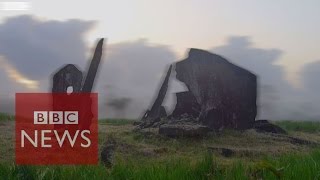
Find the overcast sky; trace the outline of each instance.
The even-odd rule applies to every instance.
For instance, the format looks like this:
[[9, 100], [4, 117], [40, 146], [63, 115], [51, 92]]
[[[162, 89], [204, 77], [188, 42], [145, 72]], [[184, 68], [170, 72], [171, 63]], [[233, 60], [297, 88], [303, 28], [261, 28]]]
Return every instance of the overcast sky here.
[[[163, 0], [159, 1], [141, 0], [108, 0], [92, 1], [58, 0], [53, 1], [33, 0], [27, 1], [30, 5], [30, 9], [23, 11], [8, 11], [0, 10], [0, 60], [2, 71], [0, 81], [6, 82], [7, 86], [2, 88], [0, 95], [5, 95], [13, 90], [27, 91], [42, 90], [48, 89], [50, 83], [46, 77], [64, 63], [75, 63], [84, 69], [97, 38], [104, 37], [108, 38], [103, 67], [99, 79], [104, 78], [96, 90], [102, 91], [107, 86], [112, 86], [114, 93], [118, 91], [118, 96], [131, 96], [136, 98], [143, 108], [148, 101], [139, 96], [152, 97], [157, 87], [161, 76], [168, 64], [183, 58], [190, 47], [205, 49], [226, 56], [233, 62], [249, 69], [262, 77], [264, 85], [272, 86], [286, 102], [290, 100], [301, 102], [300, 96], [305, 97], [304, 93], [310, 96], [308, 103], [315, 104], [311, 91], [317, 88], [315, 76], [320, 75], [319, 70], [314, 67], [319, 67], [320, 53], [318, 49], [320, 42], [320, 25], [319, 21], [320, 13], [320, 1], [316, 0], [270, 0], [266, 1], [254, 0]], [[139, 84], [133, 91], [127, 89], [134, 84]], [[290, 95], [284, 96], [287, 90], [291, 90]], [[301, 109], [299, 104], [293, 111]], [[3, 4], [7, 0], [0, 0]], [[36, 72], [34, 66], [38, 67]]]

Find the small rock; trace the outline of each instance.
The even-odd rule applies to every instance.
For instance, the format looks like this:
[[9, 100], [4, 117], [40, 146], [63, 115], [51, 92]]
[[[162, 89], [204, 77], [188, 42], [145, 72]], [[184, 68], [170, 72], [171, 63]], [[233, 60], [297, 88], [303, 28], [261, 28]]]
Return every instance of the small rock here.
[[253, 128], [258, 132], [277, 133], [275, 134], [287, 134], [287, 132], [278, 126], [273, 124], [266, 120], [257, 120], [254, 122], [254, 126]]
[[235, 150], [229, 148], [221, 147], [208, 147], [208, 149], [210, 152], [214, 151], [219, 153], [220, 154], [225, 157], [230, 157], [234, 155], [235, 154]]
[[101, 156], [101, 160], [104, 165], [109, 168], [113, 166], [114, 162], [114, 158], [115, 144], [111, 142], [107, 142], [105, 146], [102, 149]]

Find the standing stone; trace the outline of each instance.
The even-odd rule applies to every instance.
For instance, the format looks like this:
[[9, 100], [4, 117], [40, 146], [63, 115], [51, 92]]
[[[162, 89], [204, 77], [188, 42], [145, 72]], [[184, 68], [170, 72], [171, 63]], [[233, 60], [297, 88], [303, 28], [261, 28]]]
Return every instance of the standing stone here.
[[98, 70], [102, 55], [103, 49], [103, 43], [104, 39], [103, 38], [99, 40], [96, 47], [92, 60], [91, 60], [89, 68], [81, 91], [86, 93], [90, 93], [92, 90], [96, 75]]
[[216, 130], [220, 130], [224, 128], [239, 129], [247, 129], [253, 126], [257, 112], [256, 100], [257, 94], [257, 77], [252, 73], [242, 68], [231, 63], [221, 56], [203, 50], [195, 49], [191, 49], [188, 58], [175, 64], [176, 65], [177, 79], [185, 83], [188, 89], [194, 96], [197, 102], [200, 106], [200, 111], [199, 120], [205, 125]]
[[[82, 73], [75, 65], [71, 64], [67, 64], [67, 65], [63, 67], [55, 73], [53, 77], [52, 92], [52, 102], [53, 110], [61, 110], [61, 108], [66, 106], [67, 102], [61, 101], [61, 98], [59, 94], [63, 93], [67, 93], [67, 91], [68, 87], [72, 87], [73, 89], [72, 93], [79, 93], [81, 90], [81, 86], [83, 77]], [[67, 127], [65, 125], [55, 124], [54, 127], [55, 129], [59, 129]]]
[[[79, 98], [79, 100], [85, 101], [86, 103], [79, 102], [75, 103], [82, 106], [80, 107], [86, 111], [91, 111], [91, 98], [89, 93], [91, 93], [94, 83], [94, 82], [98, 69], [101, 60], [103, 49], [103, 43], [104, 39], [102, 38], [98, 42], [92, 59], [83, 84], [82, 85], [83, 79], [83, 75], [81, 71], [73, 64], [69, 64], [60, 69], [57, 73], [54, 74], [53, 79], [52, 94], [53, 92], [53, 109], [56, 110], [62, 109], [60, 108], [67, 104], [59, 98], [59, 94], [63, 93], [67, 93], [67, 88], [72, 86], [73, 90], [72, 93], [79, 96], [79, 93], [83, 93], [80, 95], [86, 96], [86, 99]], [[84, 121], [80, 121], [78, 125], [80, 129], [90, 129], [91, 122], [93, 117], [93, 113], [79, 113], [80, 119], [85, 119]], [[64, 126], [59, 125], [54, 126], [58, 129]]]

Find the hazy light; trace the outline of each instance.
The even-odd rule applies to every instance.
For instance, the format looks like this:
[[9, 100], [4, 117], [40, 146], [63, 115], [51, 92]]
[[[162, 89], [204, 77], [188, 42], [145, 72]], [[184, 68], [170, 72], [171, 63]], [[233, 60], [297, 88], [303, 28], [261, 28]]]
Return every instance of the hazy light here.
[[10, 78], [16, 82], [26, 87], [26, 88], [34, 90], [39, 88], [39, 84], [38, 81], [33, 80], [29, 79], [16, 70], [13, 66], [8, 63], [5, 62], [3, 58], [4, 57], [0, 57], [0, 63], [4, 69], [7, 73]]
[[26, 11], [31, 9], [31, 3], [29, 2], [13, 2], [9, 1], [7, 2], [0, 2], [0, 10], [7, 11]]

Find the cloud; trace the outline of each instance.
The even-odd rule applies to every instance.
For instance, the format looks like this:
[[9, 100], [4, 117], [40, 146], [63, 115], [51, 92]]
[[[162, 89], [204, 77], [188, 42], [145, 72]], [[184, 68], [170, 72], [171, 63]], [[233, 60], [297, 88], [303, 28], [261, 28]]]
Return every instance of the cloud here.
[[305, 65], [302, 70], [301, 74], [303, 79], [303, 83], [305, 90], [309, 91], [310, 93], [314, 92], [319, 93], [320, 91], [320, 84], [319, 80], [320, 74], [320, 61], [316, 61]]
[[[0, 25], [0, 52], [1, 62], [0, 81], [2, 85], [0, 91], [0, 111], [14, 111], [14, 92], [29, 92], [35, 89], [41, 92], [47, 92], [51, 85], [51, 74], [66, 63], [75, 64], [83, 70], [87, 67], [87, 60], [91, 58], [92, 54], [87, 52], [92, 49], [85, 41], [85, 34], [93, 28], [94, 22], [90, 21], [74, 20], [63, 21], [41, 20], [31, 16], [18, 16], [9, 18]], [[260, 117], [271, 119], [298, 119], [319, 117], [318, 93], [320, 88], [317, 78], [320, 74], [320, 62], [305, 65], [301, 75], [306, 88], [303, 92], [295, 89], [285, 80], [283, 67], [275, 64], [284, 52], [278, 49], [268, 49], [256, 48], [249, 37], [235, 37], [229, 38], [226, 44], [218, 47], [212, 48], [211, 51], [227, 58], [232, 62], [257, 74], [260, 82], [259, 95]], [[169, 46], [161, 45], [143, 40], [124, 42], [116, 44], [106, 44], [106, 49], [97, 79], [95, 91], [99, 92], [100, 111], [102, 118], [106, 115], [113, 116], [111, 108], [106, 106], [108, 99], [128, 97], [132, 99], [126, 113], [131, 118], [137, 118], [144, 110], [150, 106], [161, 82], [161, 78], [166, 71], [169, 64], [175, 62], [176, 58], [175, 54]], [[171, 80], [167, 98], [170, 102], [174, 102], [174, 96], [171, 89], [179, 89], [176, 82]]]
[[[239, 36], [235, 36], [229, 38], [226, 45], [221, 46], [213, 48], [211, 51], [224, 56], [234, 63], [247, 69], [258, 75], [261, 80], [262, 84], [268, 84], [270, 85], [275, 83], [280, 84], [284, 83], [284, 74], [282, 66], [275, 65], [275, 62], [279, 59], [283, 52], [278, 49], [263, 49], [254, 47], [249, 37], [243, 36], [237, 37]], [[278, 81], [280, 77], [280, 82]]]
[[81, 65], [84, 65], [86, 61], [86, 54], [87, 48], [84, 39], [84, 34], [92, 28], [94, 23], [90, 21], [72, 20], [64, 21], [40, 20], [30, 16], [19, 16], [17, 17], [8, 18], [4, 23], [0, 24], [0, 54], [6, 58], [12, 69], [32, 80], [38, 80], [44, 77], [48, 77], [55, 70], [62, 65], [68, 63], [73, 63]]
[[320, 114], [319, 110], [320, 108], [320, 103], [319, 105], [320, 99], [319, 93], [320, 91], [320, 85], [319, 81], [320, 73], [320, 61], [316, 61], [309, 63], [304, 65], [304, 66], [301, 71], [301, 77], [303, 84], [303, 89], [299, 92], [301, 93], [295, 97], [298, 99], [298, 105], [299, 105], [296, 111], [297, 116], [301, 118], [302, 119], [308, 119], [319, 120]]
[[[7, 19], [4, 23], [0, 24], [0, 55], [3, 56], [2, 64], [3, 72], [7, 78], [1, 77], [0, 82], [9, 82], [7, 87], [0, 92], [2, 102], [14, 102], [13, 95], [16, 91], [24, 92], [31, 91], [27, 89], [33, 89], [39, 87], [38, 91], [43, 92], [47, 92], [50, 88], [51, 84], [51, 74], [66, 63], [75, 64], [83, 70], [87, 67], [87, 59], [91, 59], [92, 53], [87, 58], [87, 53], [92, 47], [88, 48], [84, 38], [85, 33], [92, 29], [94, 23], [90, 21], [73, 20], [63, 21], [41, 20], [31, 16], [20, 16]], [[126, 42], [115, 44], [106, 44], [106, 49], [97, 79], [95, 91], [100, 92], [100, 107], [102, 116], [106, 115], [106, 111], [112, 115], [111, 108], [106, 107], [107, 98], [129, 97], [133, 100], [127, 114], [131, 117], [138, 117], [149, 105], [161, 81], [160, 80], [168, 64], [171, 64], [176, 59], [174, 54], [169, 47], [150, 43], [146, 40], [138, 40], [136, 41]], [[7, 98], [10, 93], [10, 99]]]
[[26, 88], [30, 89], [35, 90], [39, 88], [39, 83], [40, 82], [29, 79], [23, 75], [18, 72], [13, 66], [6, 61], [4, 57], [0, 57], [0, 64], [2, 69], [6, 72], [7, 76], [17, 83], [18, 83], [25, 86]]
[[70, 63], [76, 64], [83, 68], [86, 64], [87, 60], [86, 53], [88, 49], [84, 39], [86, 32], [93, 28], [94, 22], [90, 21], [74, 20], [63, 21], [41, 20], [34, 17], [25, 15], [8, 18], [0, 25], [0, 60], [1, 66], [0, 77], [0, 81], [2, 85], [0, 91], [0, 111], [3, 111], [12, 113], [14, 109], [14, 94], [17, 92], [48, 92], [51, 81], [50, 78], [52, 73], [65, 64]]
[[[146, 40], [135, 40], [137, 41], [125, 42], [111, 45], [107, 47], [107, 50], [100, 74], [97, 82], [98, 88], [104, 96], [105, 100], [117, 97], [129, 97], [133, 100], [130, 104], [127, 112], [128, 116], [137, 118], [144, 110], [148, 108], [153, 98], [156, 93], [161, 82], [161, 79], [169, 64], [173, 63], [176, 58], [174, 53], [169, 47], [150, 43]], [[106, 111], [110, 112], [110, 106]]]

